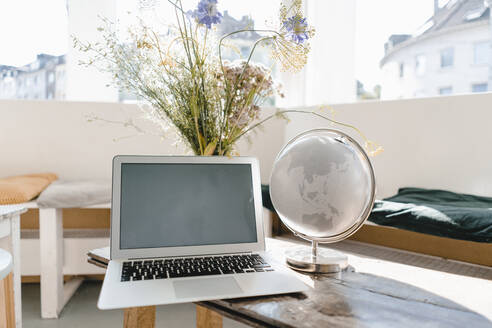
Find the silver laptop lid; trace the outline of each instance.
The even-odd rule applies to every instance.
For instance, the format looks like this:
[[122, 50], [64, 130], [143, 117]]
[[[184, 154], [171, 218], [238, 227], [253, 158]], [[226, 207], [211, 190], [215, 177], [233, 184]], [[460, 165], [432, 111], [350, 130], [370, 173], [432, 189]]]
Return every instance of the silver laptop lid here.
[[113, 184], [111, 222], [111, 259], [143, 258], [156, 257], [213, 254], [258, 251], [264, 250], [264, 242], [262, 212], [261, 185], [258, 160], [250, 157], [233, 157], [159, 156], [116, 156], [113, 160]]

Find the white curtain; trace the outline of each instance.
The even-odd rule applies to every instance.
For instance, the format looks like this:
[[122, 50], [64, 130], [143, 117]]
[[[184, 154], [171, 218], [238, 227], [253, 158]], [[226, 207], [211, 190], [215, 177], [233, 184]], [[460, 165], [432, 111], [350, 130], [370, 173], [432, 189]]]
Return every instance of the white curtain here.
[[355, 56], [355, 48], [356, 0], [305, 0], [304, 5], [308, 23], [316, 28], [316, 34], [311, 41], [311, 50], [307, 64], [301, 72], [294, 74], [287, 72], [279, 74], [283, 87], [285, 98], [277, 100], [280, 107], [307, 106], [322, 104], [347, 103], [356, 101]]

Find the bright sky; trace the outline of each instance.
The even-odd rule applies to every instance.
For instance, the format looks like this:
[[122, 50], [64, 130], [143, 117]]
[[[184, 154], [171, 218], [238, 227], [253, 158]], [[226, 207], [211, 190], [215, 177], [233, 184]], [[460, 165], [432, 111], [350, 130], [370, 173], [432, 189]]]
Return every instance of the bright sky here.
[[[36, 54], [43, 52], [58, 55], [66, 52], [68, 44], [66, 0], [0, 0], [0, 10], [2, 17], [0, 21], [0, 64], [19, 66], [34, 61]], [[357, 22], [356, 31], [356, 78], [362, 81], [369, 91], [380, 80], [379, 63], [384, 54], [384, 44], [390, 34], [412, 33], [432, 15], [433, 7], [433, 0], [357, 0], [356, 17]], [[219, 0], [219, 11], [228, 10], [230, 15], [237, 18], [249, 14], [253, 16], [257, 28], [262, 26], [265, 20], [270, 20], [277, 15], [278, 2], [270, 0], [250, 0], [246, 1], [232, 0]], [[137, 0], [118, 0], [118, 13], [133, 11], [137, 4]], [[192, 9], [198, 0], [183, 0], [185, 9]], [[161, 7], [169, 13], [169, 7], [166, 0], [161, 0]]]
[[35, 60], [37, 54], [43, 52], [58, 55], [65, 53], [67, 49], [68, 42], [66, 26], [67, 26], [67, 14], [65, 4], [65, 0], [0, 0], [0, 65], [7, 65], [20, 66], [26, 64]]
[[[227, 10], [229, 14], [237, 19], [241, 19], [242, 16], [247, 15], [252, 16], [255, 22], [255, 28], [263, 28], [266, 20], [270, 21], [277, 16], [279, 4], [279, 1], [267, 0], [218, 0], [218, 10], [221, 12]], [[164, 21], [169, 20], [174, 23], [175, 13], [172, 6], [169, 4], [167, 0], [158, 0], [155, 9], [158, 13], [160, 18]], [[138, 0], [118, 0], [118, 13], [119, 17], [126, 17], [129, 11], [130, 13], [136, 12], [138, 7]], [[199, 0], [182, 0], [183, 8], [186, 11], [195, 9]], [[125, 23], [131, 21], [126, 19], [125, 19]], [[261, 11], [257, 9], [261, 7]]]

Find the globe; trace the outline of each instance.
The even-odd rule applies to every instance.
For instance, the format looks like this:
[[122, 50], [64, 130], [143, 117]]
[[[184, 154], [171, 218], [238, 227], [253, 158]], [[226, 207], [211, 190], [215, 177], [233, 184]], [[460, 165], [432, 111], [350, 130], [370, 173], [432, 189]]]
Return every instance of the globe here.
[[297, 235], [307, 240], [319, 242], [335, 242], [346, 238], [360, 228], [368, 216], [373, 206], [375, 195], [375, 178], [373, 169], [369, 159], [363, 149], [356, 141], [346, 134], [340, 131], [329, 129], [316, 129], [302, 133], [291, 140], [279, 153], [274, 163], [270, 181], [270, 193], [273, 204], [282, 222]]

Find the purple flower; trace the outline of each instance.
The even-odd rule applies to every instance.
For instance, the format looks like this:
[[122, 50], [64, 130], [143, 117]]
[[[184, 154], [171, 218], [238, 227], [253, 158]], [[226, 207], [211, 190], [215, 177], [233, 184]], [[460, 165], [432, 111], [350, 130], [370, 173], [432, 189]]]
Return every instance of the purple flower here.
[[289, 18], [283, 22], [283, 27], [287, 30], [288, 34], [294, 42], [300, 44], [309, 38], [308, 31], [308, 25], [305, 19], [298, 15], [296, 15]]
[[223, 15], [217, 10], [217, 0], [202, 0], [198, 3], [197, 10], [193, 11], [192, 16], [201, 24], [206, 25], [209, 30], [212, 24], [219, 24]]

